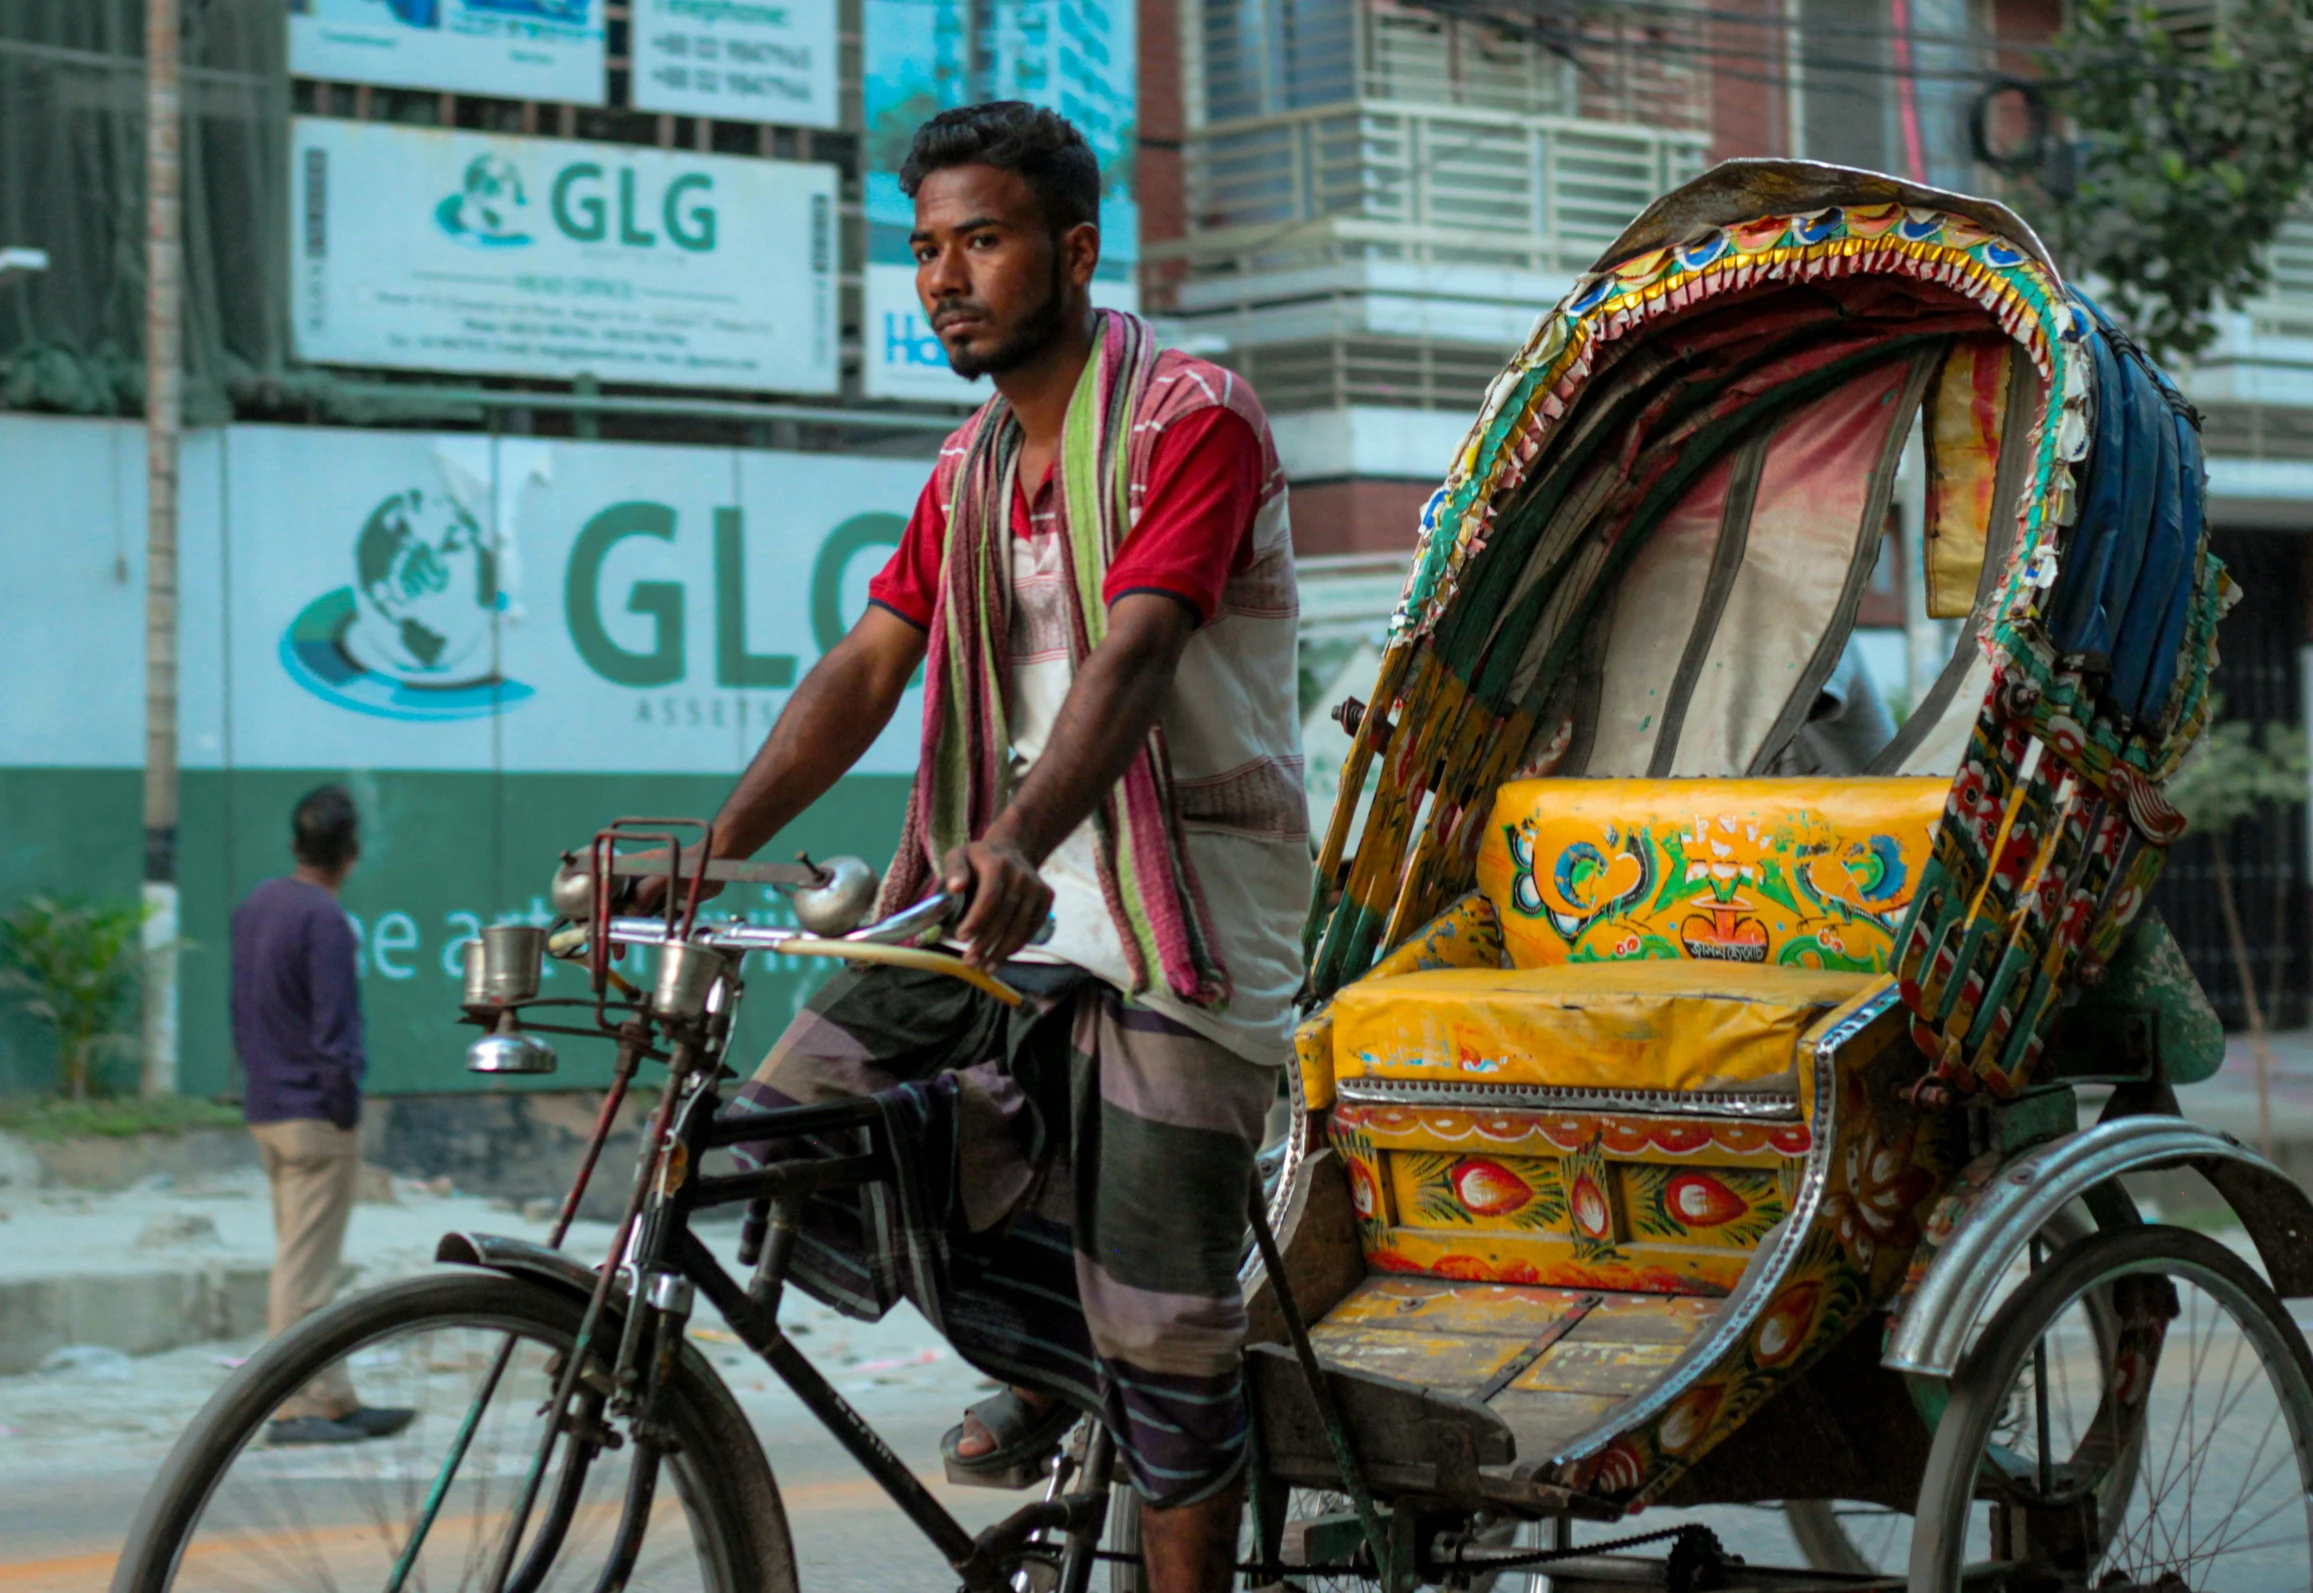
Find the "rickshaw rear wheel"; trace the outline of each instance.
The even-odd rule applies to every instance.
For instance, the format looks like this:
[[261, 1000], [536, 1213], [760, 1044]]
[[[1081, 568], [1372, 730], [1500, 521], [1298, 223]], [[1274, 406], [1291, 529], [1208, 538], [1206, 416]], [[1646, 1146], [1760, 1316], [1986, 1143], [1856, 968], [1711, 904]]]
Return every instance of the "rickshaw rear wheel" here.
[[[1909, 1512], [1852, 1500], [1808, 1499], [1786, 1501], [1782, 1507], [1786, 1526], [1805, 1564], [1813, 1569], [1856, 1575], [1890, 1575], [1902, 1570], [1907, 1560], [1912, 1526]], [[2038, 1236], [2041, 1251], [2051, 1253], [2096, 1231], [2096, 1223], [2086, 1207], [2077, 1204], [2062, 1209], [2043, 1226]], [[2099, 1297], [2091, 1305], [2101, 1344], [2109, 1341], [2114, 1330], [2108, 1302]], [[1994, 1297], [2002, 1300], [2031, 1275], [2021, 1259]], [[1933, 1409], [1921, 1410], [1931, 1429], [1937, 1424]], [[2128, 1480], [2118, 1477], [2115, 1484], [2124, 1491]]]
[[[2313, 1356], [2279, 1298], [2249, 1265], [2210, 1238], [2171, 1226], [2102, 1231], [2058, 1250], [1997, 1310], [1960, 1367], [1932, 1443], [1914, 1523], [1908, 1578], [1911, 1593], [1954, 1593], [1971, 1562], [2016, 1565], [2038, 1587], [2129, 1589], [2184, 1587], [2202, 1593], [2313, 1585]], [[2093, 1326], [2090, 1301], [2108, 1300], [2118, 1327], [2105, 1348]]]

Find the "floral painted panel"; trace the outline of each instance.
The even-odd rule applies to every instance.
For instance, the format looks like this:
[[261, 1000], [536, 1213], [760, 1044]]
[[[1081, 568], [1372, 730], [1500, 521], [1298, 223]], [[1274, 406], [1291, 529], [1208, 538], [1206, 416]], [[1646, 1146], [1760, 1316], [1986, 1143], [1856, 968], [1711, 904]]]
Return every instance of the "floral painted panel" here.
[[1687, 1294], [1720, 1294], [1731, 1288], [1764, 1235], [1789, 1214], [1811, 1138], [1805, 1124], [1505, 1110], [1496, 1112], [1343, 1103], [1332, 1117], [1333, 1141], [1344, 1157], [1369, 1263], [1377, 1270], [1472, 1280]]
[[1873, 974], [1888, 970], [1895, 933], [1928, 858], [1948, 788], [1937, 779], [1537, 780], [1503, 786], [1476, 863], [1479, 885], [1499, 911], [1510, 960], [1518, 967], [1624, 960], [1699, 959]]

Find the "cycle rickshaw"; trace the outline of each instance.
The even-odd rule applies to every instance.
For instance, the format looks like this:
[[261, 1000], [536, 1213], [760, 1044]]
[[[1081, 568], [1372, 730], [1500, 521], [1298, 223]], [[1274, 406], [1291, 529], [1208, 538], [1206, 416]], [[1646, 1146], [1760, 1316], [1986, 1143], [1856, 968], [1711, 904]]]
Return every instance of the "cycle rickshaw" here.
[[[2313, 1587], [2313, 1362], [2281, 1299], [2313, 1293], [2313, 1204], [2266, 1159], [2179, 1114], [2175, 1092], [2218, 1065], [2222, 1032], [2145, 897], [2182, 822], [2161, 793], [2202, 731], [2228, 578], [2207, 549], [2197, 419], [2172, 385], [1999, 205], [1837, 167], [1726, 163], [1650, 206], [1539, 325], [1499, 379], [1431, 504], [1369, 703], [1344, 705], [1353, 743], [1320, 855], [1289, 1132], [1252, 1210], [1248, 1586], [1761, 1588], [2275, 1590]], [[701, 1291], [926, 1532], [969, 1589], [1138, 1587], [1129, 1534], [1104, 1536], [1112, 1457], [1088, 1422], [1030, 1503], [979, 1535], [962, 1530], [778, 1328], [783, 1268], [803, 1201], [895, 1178], [869, 1103], [796, 1107], [778, 1121], [821, 1153], [718, 1174], [706, 1156], [765, 1124], [718, 1121], [718, 1071], [747, 949], [930, 960], [944, 901], [858, 931], [859, 883], [801, 869], [817, 935], [711, 922], [671, 889], [662, 918], [612, 917], [617, 875], [683, 866], [676, 826], [607, 831], [557, 885], [595, 989], [581, 1031], [618, 1037], [622, 1082], [649, 1056], [671, 1065], [609, 1263], [477, 1235], [443, 1241], [460, 1270], [340, 1304], [265, 1349], [210, 1405], [145, 1503], [115, 1588], [202, 1587], [351, 1509], [297, 1494], [252, 1438], [277, 1403], [330, 1360], [424, 1345], [413, 1384], [449, 1390], [377, 1497], [363, 1546], [318, 1552], [335, 1586], [788, 1588], [794, 1561], [763, 1450], [684, 1328]], [[1857, 740], [1848, 652], [1909, 438], [1926, 472], [1909, 570], [1958, 641], [1899, 729]], [[468, 1000], [488, 1067], [539, 1065], [535, 931], [489, 931]], [[1689, 1523], [1648, 1532], [1646, 1506], [1789, 1505], [1806, 1564], [1748, 1565]], [[2143, 1218], [2124, 1180], [2180, 1166], [2200, 1175], [2238, 1219], [2243, 1246]], [[745, 1202], [741, 1283], [690, 1232], [693, 1211]], [[614, 942], [659, 947], [651, 989], [623, 985], [606, 956]], [[1899, 1530], [1867, 1542], [1861, 1510]]]

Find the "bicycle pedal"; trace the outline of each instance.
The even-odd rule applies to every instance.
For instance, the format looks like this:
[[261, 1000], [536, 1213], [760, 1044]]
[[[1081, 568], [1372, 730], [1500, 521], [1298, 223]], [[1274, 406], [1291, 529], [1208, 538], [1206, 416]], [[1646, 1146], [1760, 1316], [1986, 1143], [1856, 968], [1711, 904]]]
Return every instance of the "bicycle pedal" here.
[[1015, 1462], [999, 1469], [980, 1467], [967, 1469], [951, 1457], [943, 1457], [946, 1479], [951, 1485], [1015, 1491], [1041, 1486], [1051, 1474], [1053, 1454], [1048, 1454]]

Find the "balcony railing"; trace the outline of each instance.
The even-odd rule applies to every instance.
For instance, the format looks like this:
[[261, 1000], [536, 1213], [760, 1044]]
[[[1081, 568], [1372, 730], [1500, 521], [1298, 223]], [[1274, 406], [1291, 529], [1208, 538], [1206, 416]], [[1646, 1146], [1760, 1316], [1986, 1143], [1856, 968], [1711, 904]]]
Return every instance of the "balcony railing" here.
[[1562, 274], [1582, 270], [1654, 197], [1703, 170], [1708, 139], [1696, 131], [1369, 101], [1205, 127], [1191, 134], [1187, 154], [1191, 236], [1149, 248], [1150, 259], [1185, 262], [1190, 278], [1289, 270], [1360, 259]]
[[2301, 214], [2283, 225], [2271, 248], [2271, 280], [2266, 294], [2248, 306], [2254, 332], [2258, 337], [2313, 338], [2313, 214]]

